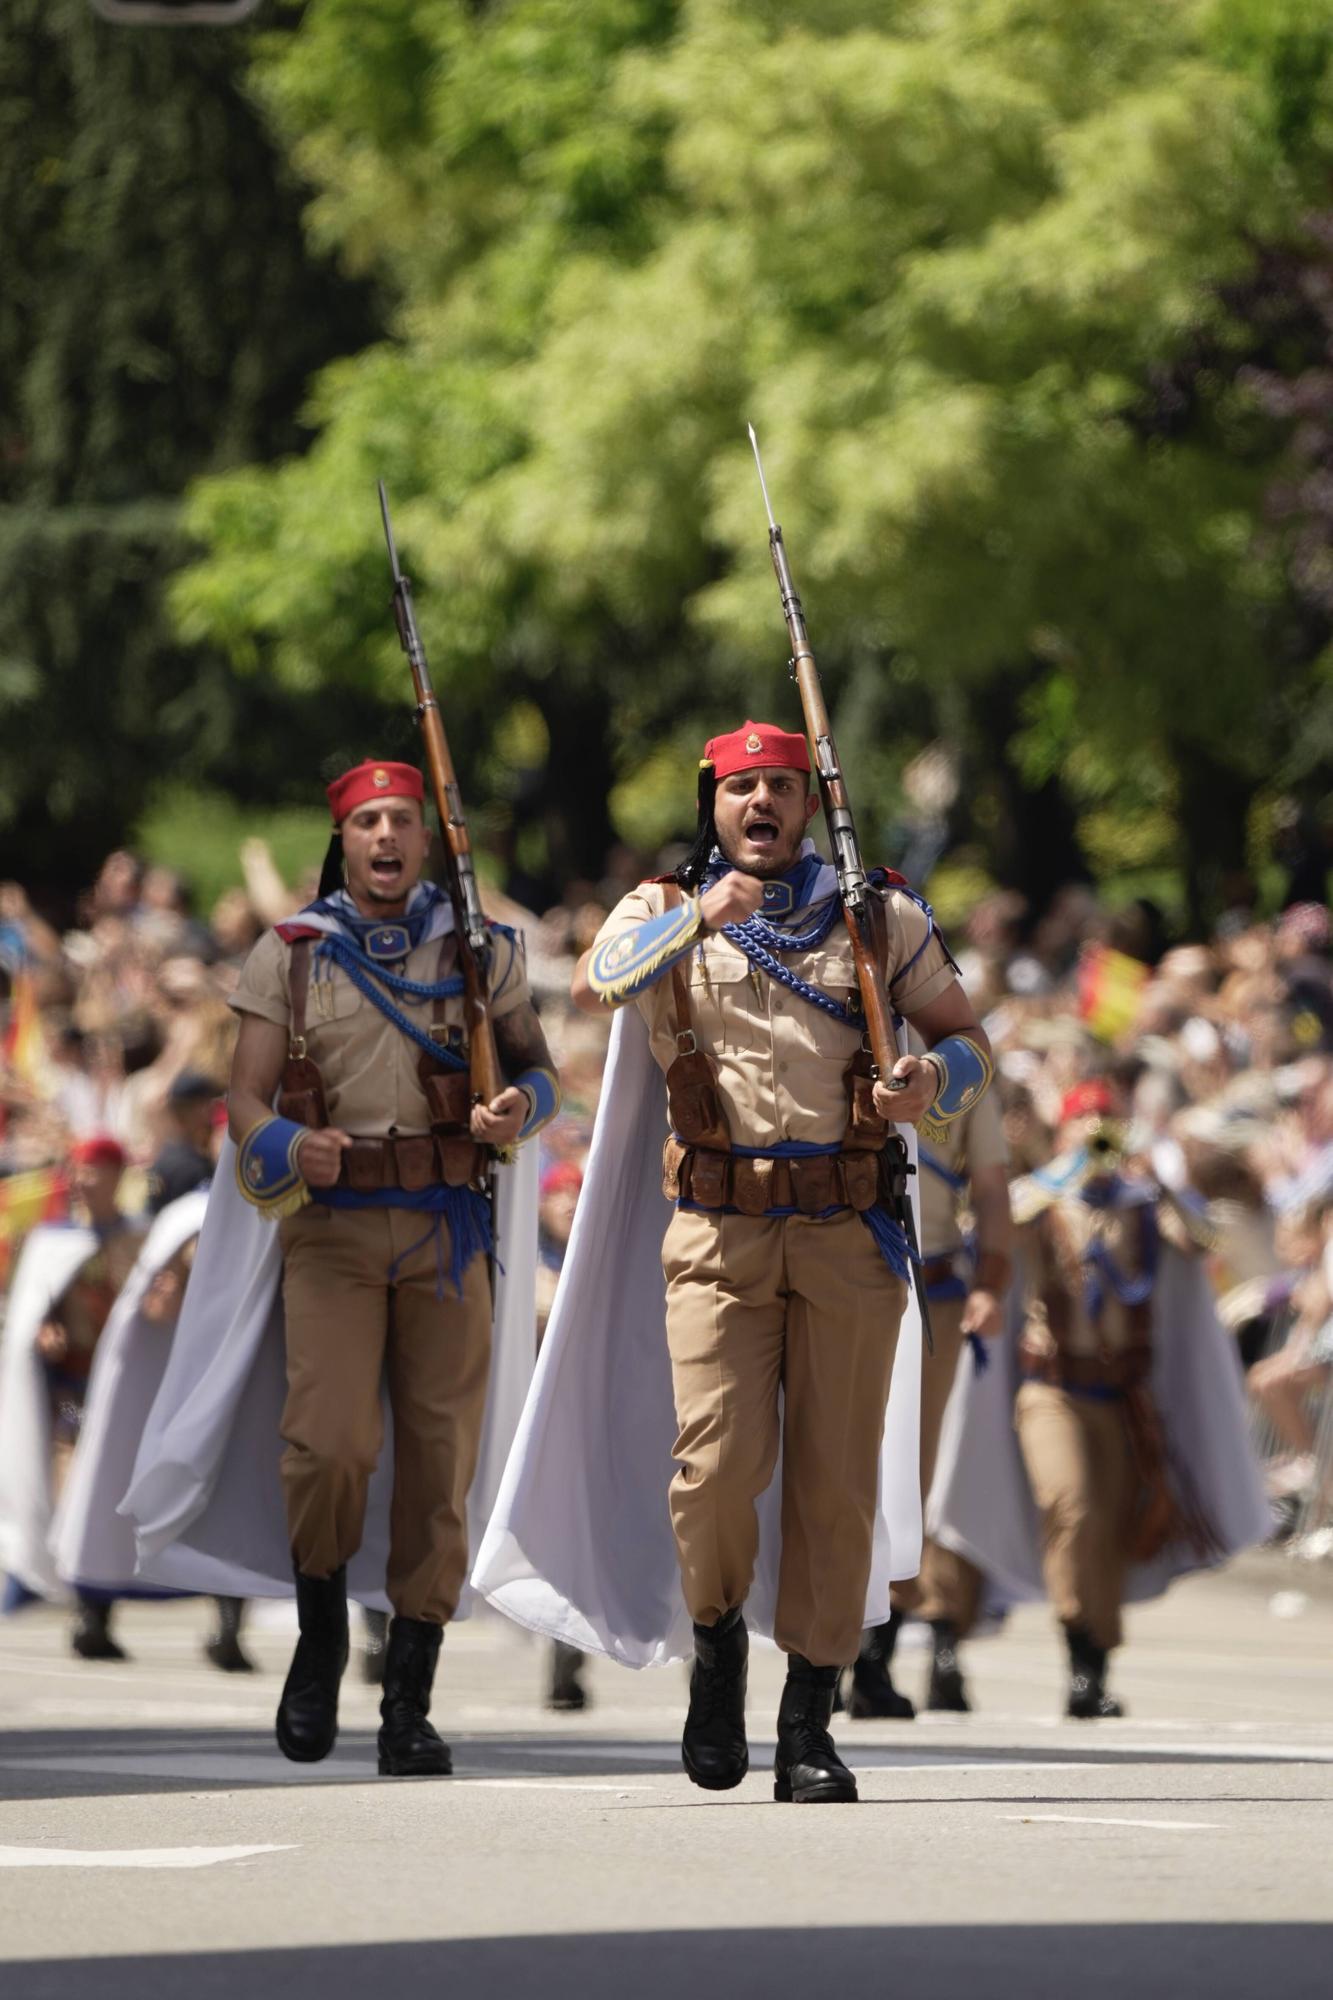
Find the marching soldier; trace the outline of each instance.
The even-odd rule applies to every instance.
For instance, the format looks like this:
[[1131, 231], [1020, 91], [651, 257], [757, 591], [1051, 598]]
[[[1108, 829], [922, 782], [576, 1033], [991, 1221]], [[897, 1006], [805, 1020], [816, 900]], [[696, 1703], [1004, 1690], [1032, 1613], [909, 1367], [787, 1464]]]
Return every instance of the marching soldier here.
[[853, 1801], [858, 1791], [827, 1730], [840, 1671], [857, 1650], [871, 1571], [882, 1438], [909, 1263], [887, 1179], [892, 1121], [914, 1121], [931, 1108], [946, 1123], [975, 1101], [991, 1076], [987, 1045], [925, 904], [881, 873], [874, 881], [883, 979], [893, 1005], [919, 1028], [927, 1052], [898, 1059], [895, 1092], [872, 1074], [834, 872], [804, 836], [817, 809], [805, 737], [750, 722], [707, 745], [700, 783], [698, 841], [676, 878], [643, 885], [621, 900], [576, 972], [573, 997], [583, 1009], [634, 1007], [665, 1081], [670, 1120], [665, 1189], [674, 1206], [662, 1247], [668, 1340], [678, 1433], [669, 1502], [681, 1583], [693, 1626], [694, 1662], [682, 1750], [687, 1775], [704, 1789], [730, 1789], [745, 1777], [746, 1608], [760, 1540], [756, 1510], [782, 1447], [781, 1539], [773, 1633], [789, 1664], [778, 1720], [776, 1797], [800, 1802]]
[[[465, 1503], [478, 1458], [491, 1348], [490, 1207], [485, 1191], [490, 1154], [525, 1142], [555, 1114], [559, 1092], [513, 933], [494, 927], [489, 1006], [507, 1085], [492, 1103], [471, 1105], [452, 904], [421, 878], [430, 845], [420, 773], [410, 765], [361, 763], [328, 788], [337, 837], [319, 901], [255, 945], [231, 1004], [242, 1014], [229, 1100], [239, 1184], [247, 1199], [279, 1220], [287, 1379], [282, 1476], [301, 1634], [277, 1715], [280, 1748], [298, 1762], [325, 1757], [336, 1737], [338, 1687], [348, 1654], [346, 1566], [361, 1544], [368, 1488], [381, 1446], [380, 1383], [386, 1376], [393, 1417], [393, 1495], [386, 1590], [394, 1611], [385, 1653], [379, 1771], [395, 1775], [448, 1775], [452, 1758], [426, 1717], [441, 1637], [458, 1604], [467, 1565]], [[339, 856], [347, 881], [335, 889]]]

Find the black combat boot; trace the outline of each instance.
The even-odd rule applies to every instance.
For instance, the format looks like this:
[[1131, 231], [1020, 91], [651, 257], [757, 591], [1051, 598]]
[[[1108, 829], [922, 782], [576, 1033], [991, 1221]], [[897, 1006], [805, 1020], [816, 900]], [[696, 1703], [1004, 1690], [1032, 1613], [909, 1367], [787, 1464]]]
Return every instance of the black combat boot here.
[[276, 1737], [283, 1754], [293, 1761], [312, 1762], [326, 1758], [336, 1741], [338, 1692], [348, 1656], [348, 1625], [345, 1566], [341, 1566], [326, 1580], [294, 1572], [300, 1635], [281, 1697], [276, 1720]]
[[382, 1686], [384, 1681], [389, 1614], [378, 1610], [363, 1608], [363, 1641], [360, 1669], [362, 1683], [372, 1686]]
[[1107, 1719], [1123, 1716], [1123, 1706], [1105, 1691], [1105, 1677], [1108, 1657], [1106, 1649], [1096, 1646], [1085, 1629], [1071, 1624], [1065, 1626], [1070, 1664], [1070, 1685], [1065, 1715], [1074, 1719]]
[[451, 1752], [427, 1719], [443, 1629], [439, 1624], [395, 1615], [389, 1625], [381, 1706], [382, 1725], [378, 1737], [378, 1765], [379, 1775], [410, 1776], [447, 1776], [452, 1774]]
[[857, 1802], [858, 1792], [855, 1779], [839, 1757], [828, 1729], [841, 1668], [817, 1667], [796, 1653], [788, 1656], [788, 1674], [778, 1712], [774, 1799], [780, 1802]]
[[79, 1604], [70, 1638], [71, 1650], [80, 1658], [91, 1661], [122, 1661], [129, 1657], [111, 1633], [110, 1625], [112, 1602], [91, 1599], [80, 1594]]
[[956, 1628], [950, 1620], [932, 1621], [933, 1651], [926, 1707], [931, 1711], [967, 1713], [971, 1708], [958, 1657]]
[[585, 1656], [577, 1648], [556, 1640], [552, 1645], [549, 1686], [545, 1704], [548, 1710], [556, 1712], [577, 1712], [585, 1710], [588, 1705], [588, 1694], [581, 1677]]
[[690, 1679], [690, 1701], [682, 1739], [682, 1760], [687, 1774], [696, 1785], [709, 1790], [728, 1790], [740, 1784], [748, 1772], [748, 1746], [744, 1722], [748, 1672], [748, 1635], [741, 1610], [736, 1607], [712, 1626], [694, 1624], [695, 1660]]
[[915, 1709], [910, 1699], [895, 1688], [890, 1673], [890, 1665], [903, 1619], [902, 1612], [892, 1611], [886, 1623], [868, 1628], [863, 1632], [860, 1653], [851, 1670], [851, 1686], [845, 1705], [850, 1719], [914, 1719]]
[[240, 1631], [245, 1608], [245, 1599], [219, 1596], [214, 1599], [218, 1620], [216, 1633], [207, 1640], [204, 1649], [206, 1659], [221, 1671], [246, 1673], [254, 1671], [254, 1663], [240, 1646]]

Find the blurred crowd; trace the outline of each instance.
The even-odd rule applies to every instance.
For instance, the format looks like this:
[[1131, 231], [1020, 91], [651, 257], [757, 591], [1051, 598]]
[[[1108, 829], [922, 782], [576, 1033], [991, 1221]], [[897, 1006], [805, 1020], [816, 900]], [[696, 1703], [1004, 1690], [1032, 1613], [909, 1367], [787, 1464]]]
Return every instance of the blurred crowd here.
[[[987, 896], [948, 939], [992, 1041], [1014, 1173], [1034, 1170], [1052, 1155], [1060, 1102], [1077, 1082], [1098, 1077], [1113, 1089], [1129, 1161], [1205, 1208], [1213, 1230], [1212, 1276], [1223, 1321], [1235, 1335], [1260, 1424], [1268, 1428], [1272, 1482], [1278, 1495], [1308, 1493], [1321, 1445], [1316, 1421], [1333, 1369], [1333, 925], [1326, 902], [1294, 902], [1271, 921], [1232, 911], [1209, 939], [1172, 945], [1150, 903], [1109, 911], [1089, 888], [1072, 884], [1035, 920], [1016, 894]], [[118, 1139], [131, 1163], [122, 1200], [149, 1212], [199, 1180], [220, 1114], [236, 1020], [225, 1003], [255, 938], [312, 894], [314, 880], [288, 886], [258, 839], [242, 852], [243, 882], [201, 917], [179, 875], [120, 850], [108, 857], [68, 930], [53, 929], [14, 882], [0, 888], [0, 1284], [8, 1245], [25, 1224], [58, 1210], [70, 1145], [96, 1134]], [[564, 1082], [565, 1110], [542, 1139], [540, 1320], [548, 1311], [581, 1185], [606, 1053], [607, 1023], [575, 1013], [568, 1001], [570, 973], [616, 899], [644, 875], [671, 864], [616, 848], [601, 881], [572, 883], [559, 905], [539, 916], [489, 891], [487, 912], [524, 930], [532, 982]]]

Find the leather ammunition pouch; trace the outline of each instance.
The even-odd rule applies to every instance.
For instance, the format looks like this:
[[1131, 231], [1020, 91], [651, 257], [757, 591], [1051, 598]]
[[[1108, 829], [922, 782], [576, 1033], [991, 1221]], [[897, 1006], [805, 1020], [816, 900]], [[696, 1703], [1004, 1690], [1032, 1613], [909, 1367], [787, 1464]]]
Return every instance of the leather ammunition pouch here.
[[395, 1188], [412, 1193], [442, 1183], [450, 1187], [482, 1186], [489, 1158], [487, 1148], [469, 1140], [442, 1140], [430, 1134], [406, 1137], [356, 1138], [342, 1155], [338, 1184], [360, 1193]]
[[686, 1146], [673, 1137], [666, 1140], [663, 1157], [663, 1191], [667, 1198], [709, 1210], [732, 1209], [755, 1217], [780, 1208], [814, 1216], [842, 1206], [862, 1213], [878, 1200], [878, 1163], [873, 1155], [851, 1152], [787, 1158], [749, 1159], [697, 1146]]
[[877, 1071], [871, 1051], [863, 1046], [855, 1055], [845, 1074], [844, 1082], [848, 1101], [848, 1120], [843, 1142], [845, 1148], [877, 1151], [884, 1146], [890, 1134], [890, 1124], [874, 1107], [873, 1092]]

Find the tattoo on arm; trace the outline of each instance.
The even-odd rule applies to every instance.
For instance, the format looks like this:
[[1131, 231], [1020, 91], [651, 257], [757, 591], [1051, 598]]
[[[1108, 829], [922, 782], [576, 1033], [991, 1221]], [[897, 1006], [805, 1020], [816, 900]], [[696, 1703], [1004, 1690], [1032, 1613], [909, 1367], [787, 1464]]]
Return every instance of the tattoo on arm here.
[[507, 1079], [513, 1080], [529, 1069], [538, 1068], [553, 1071], [554, 1066], [538, 1015], [530, 1002], [525, 1002], [493, 1023], [498, 1053]]

